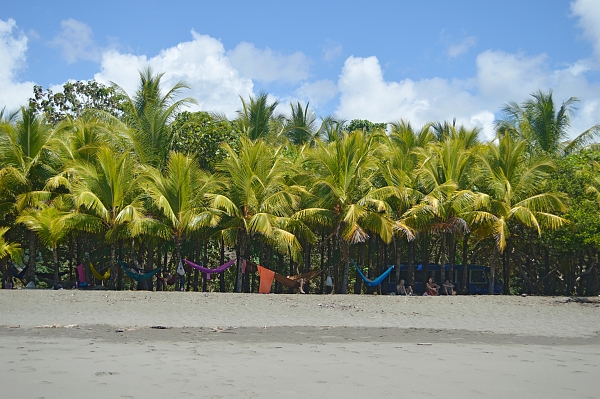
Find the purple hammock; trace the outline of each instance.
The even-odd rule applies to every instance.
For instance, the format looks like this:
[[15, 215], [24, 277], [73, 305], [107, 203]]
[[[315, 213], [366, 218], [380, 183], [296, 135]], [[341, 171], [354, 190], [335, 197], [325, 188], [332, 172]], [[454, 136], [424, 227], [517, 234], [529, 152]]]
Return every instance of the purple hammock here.
[[210, 276], [211, 274], [220, 273], [224, 271], [233, 265], [236, 261], [236, 259], [231, 260], [224, 264], [214, 269], [212, 269], [206, 268], [201, 265], [198, 265], [188, 260], [184, 259], [183, 259], [185, 263], [194, 268], [206, 274], [206, 279], [210, 281]]

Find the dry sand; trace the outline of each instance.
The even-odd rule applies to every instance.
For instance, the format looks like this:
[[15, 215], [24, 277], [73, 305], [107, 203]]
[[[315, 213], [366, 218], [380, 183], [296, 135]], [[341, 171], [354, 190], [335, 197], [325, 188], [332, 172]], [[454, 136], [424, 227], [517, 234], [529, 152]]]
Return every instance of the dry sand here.
[[367, 398], [375, 397], [446, 398], [600, 398], [600, 383], [595, 377], [600, 371], [600, 304], [597, 297], [576, 301], [567, 298], [515, 297], [428, 297], [223, 294], [215, 293], [0, 290], [0, 398], [162, 398], [299, 397]]

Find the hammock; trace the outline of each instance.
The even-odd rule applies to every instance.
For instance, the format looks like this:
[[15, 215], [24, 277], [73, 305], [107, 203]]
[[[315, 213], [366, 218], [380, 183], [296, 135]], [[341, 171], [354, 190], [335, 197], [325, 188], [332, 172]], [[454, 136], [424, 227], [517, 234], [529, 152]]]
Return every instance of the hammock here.
[[353, 259], [351, 259], [356, 269], [364, 281], [366, 286], [371, 287], [375, 287], [380, 285], [390, 273], [395, 266], [391, 266], [378, 277], [376, 279], [372, 280], [368, 279], [362, 272], [358, 266]]
[[102, 275], [96, 270], [91, 261], [89, 264], [90, 265], [90, 269], [94, 277], [98, 280], [104, 281], [109, 279], [110, 277], [110, 269], [109, 267], [103, 275]]
[[206, 274], [206, 280], [210, 280], [211, 273], [212, 274], [220, 273], [226, 270], [232, 266], [236, 261], [236, 259], [231, 260], [218, 267], [214, 269], [212, 269], [206, 268], [201, 265], [198, 265], [188, 260], [184, 259], [183, 259], [186, 264]]
[[313, 278], [318, 275], [323, 271], [319, 270], [297, 275], [287, 277], [282, 275], [278, 273], [275, 273], [275, 280], [285, 286], [289, 288], [298, 288], [300, 285], [300, 279], [307, 281]]
[[9, 273], [14, 277], [20, 280], [23, 279], [29, 266], [25, 266], [21, 271], [17, 271], [19, 270], [14, 266], [11, 266], [9, 269]]
[[137, 268], [128, 266], [119, 260], [118, 262], [121, 266], [127, 275], [138, 282], [144, 281], [150, 278], [160, 271], [161, 267], [146, 272], [142, 269]]

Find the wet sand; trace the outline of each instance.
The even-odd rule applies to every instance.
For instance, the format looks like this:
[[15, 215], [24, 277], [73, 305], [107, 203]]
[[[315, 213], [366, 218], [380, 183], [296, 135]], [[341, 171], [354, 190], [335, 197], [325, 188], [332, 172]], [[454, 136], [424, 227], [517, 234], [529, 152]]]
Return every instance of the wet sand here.
[[513, 297], [431, 297], [279, 295], [159, 292], [123, 292], [0, 290], [0, 386], [4, 398], [88, 398], [243, 397], [345, 397], [349, 398], [382, 397], [507, 398], [512, 397], [545, 398], [598, 398], [600, 390], [595, 376], [600, 370], [600, 304], [597, 297], [575, 301], [569, 298]]

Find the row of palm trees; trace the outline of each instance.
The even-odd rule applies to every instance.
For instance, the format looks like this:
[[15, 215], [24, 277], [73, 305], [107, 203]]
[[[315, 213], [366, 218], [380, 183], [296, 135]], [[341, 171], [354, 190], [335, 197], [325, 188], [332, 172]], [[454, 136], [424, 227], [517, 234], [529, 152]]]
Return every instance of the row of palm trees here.
[[[332, 243], [339, 251], [342, 269], [338, 292], [346, 293], [350, 285], [350, 261], [353, 252], [360, 251], [376, 237], [384, 246], [395, 245], [397, 263], [402, 261], [403, 247], [412, 255], [418, 238], [429, 238], [439, 246], [437, 262], [452, 266], [458, 257], [456, 242], [463, 242], [462, 263], [467, 263], [467, 246], [492, 241], [492, 287], [496, 258], [505, 251], [515, 229], [526, 227], [539, 235], [569, 222], [560, 215], [566, 210], [566, 195], [551, 190], [547, 180], [555, 168], [553, 160], [590, 142], [598, 131], [597, 125], [565, 144], [574, 98], [555, 110], [552, 93], [537, 92], [523, 104], [510, 103], [503, 111], [505, 118], [497, 123], [497, 140], [481, 143], [478, 129], [467, 129], [452, 122], [432, 123], [416, 129], [404, 119], [389, 125], [388, 132], [378, 128], [347, 131], [344, 122], [329, 117], [318, 121], [306, 105], [292, 104], [289, 118], [276, 114], [277, 103], [264, 94], [245, 100], [231, 125], [240, 141], [221, 144], [226, 155], [213, 172], [201, 169], [191, 148], [184, 153], [173, 151], [174, 130], [169, 127], [181, 110], [195, 100], [177, 98], [186, 85], [182, 81], [164, 93], [161, 84], [162, 75], [147, 69], [140, 73], [140, 85], [132, 98], [115, 84], [124, 108], [119, 117], [91, 109], [51, 126], [31, 108], [23, 108], [17, 116], [2, 115], [0, 130], [0, 208], [8, 227], [0, 229], [0, 256], [19, 262], [22, 254], [17, 245], [3, 241], [7, 231], [27, 228], [28, 280], [34, 280], [39, 242], [53, 253], [54, 282], [60, 281], [60, 247], [76, 233], [96, 239], [110, 248], [111, 289], [118, 287], [117, 248], [124, 242], [147, 246], [146, 267], [151, 269], [160, 243], [171, 243], [173, 265], [181, 261], [186, 243], [199, 237], [236, 248], [238, 260], [234, 291], [243, 291], [242, 259], [256, 256], [252, 249], [257, 242], [263, 252], [310, 266], [311, 253]], [[414, 256], [409, 256], [409, 282], [414, 279]], [[226, 120], [223, 115], [212, 114], [213, 120]], [[467, 287], [465, 267], [461, 287]]]

